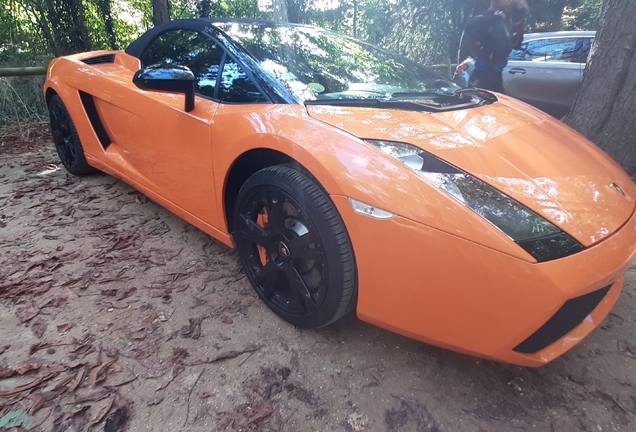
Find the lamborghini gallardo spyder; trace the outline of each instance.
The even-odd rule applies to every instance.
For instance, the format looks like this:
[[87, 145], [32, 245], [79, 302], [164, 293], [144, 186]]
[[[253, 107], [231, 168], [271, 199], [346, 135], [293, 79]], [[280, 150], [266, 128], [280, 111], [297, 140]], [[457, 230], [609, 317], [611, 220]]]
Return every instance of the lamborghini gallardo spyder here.
[[558, 121], [514, 99], [474, 88], [463, 89], [419, 64], [357, 40], [316, 27], [247, 20], [188, 19], [174, 21], [148, 31], [122, 51], [96, 51], [57, 58], [50, 64], [44, 89], [54, 140], [60, 159], [70, 173], [84, 175], [99, 170], [124, 180], [185, 220], [238, 251], [244, 271], [258, 295], [275, 314], [295, 326], [313, 328], [326, 326], [354, 309], [361, 320], [425, 342], [472, 355], [527, 366], [541, 366], [567, 351], [597, 327], [620, 296], [625, 272], [636, 251], [635, 185], [622, 169], [593, 144]]

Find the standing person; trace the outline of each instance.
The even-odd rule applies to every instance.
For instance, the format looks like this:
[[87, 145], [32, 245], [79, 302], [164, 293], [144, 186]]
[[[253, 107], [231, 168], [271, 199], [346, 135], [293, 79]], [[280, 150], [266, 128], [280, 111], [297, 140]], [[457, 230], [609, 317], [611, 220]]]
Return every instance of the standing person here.
[[475, 58], [475, 68], [470, 77], [469, 85], [503, 93], [502, 72], [506, 65], [508, 57], [513, 48], [519, 49], [523, 41], [525, 18], [529, 10], [525, 0], [491, 0], [491, 7], [483, 14], [472, 18], [467, 24], [461, 39], [459, 57], [460, 61], [468, 57]]

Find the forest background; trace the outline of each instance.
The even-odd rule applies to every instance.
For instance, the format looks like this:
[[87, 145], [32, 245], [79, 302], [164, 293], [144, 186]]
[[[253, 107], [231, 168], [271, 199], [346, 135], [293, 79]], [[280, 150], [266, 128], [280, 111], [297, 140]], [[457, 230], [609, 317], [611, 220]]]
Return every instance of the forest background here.
[[[423, 64], [455, 63], [462, 29], [469, 18], [482, 12], [489, 6], [489, 0], [0, 0], [0, 67], [42, 66], [47, 58], [71, 53], [100, 49], [123, 49], [133, 40], [152, 26], [168, 19], [199, 17], [232, 17], [275, 20], [317, 25], [342, 32], [402, 54]], [[526, 28], [527, 32], [566, 30], [596, 30], [599, 26], [602, 0], [528, 0], [530, 12]], [[43, 77], [15, 78], [0, 78], [0, 127], [25, 122], [47, 120], [46, 108], [43, 103], [41, 88]]]
[[[488, 8], [490, 0], [0, 0], [0, 67], [43, 66], [51, 57], [77, 52], [101, 49], [122, 49], [150, 27], [172, 19], [200, 17], [268, 19], [285, 22], [312, 24], [339, 31], [404, 55], [425, 65], [455, 63], [461, 34], [468, 20]], [[636, 108], [636, 42], [636, 0], [527, 0], [531, 11], [525, 25], [527, 32], [570, 30], [598, 30], [575, 102], [564, 121], [604, 150], [636, 180], [636, 123], [632, 120]], [[31, 126], [38, 124], [41, 134], [48, 119], [42, 92], [43, 77], [0, 77], [0, 151], [8, 135], [17, 130], [29, 141]]]

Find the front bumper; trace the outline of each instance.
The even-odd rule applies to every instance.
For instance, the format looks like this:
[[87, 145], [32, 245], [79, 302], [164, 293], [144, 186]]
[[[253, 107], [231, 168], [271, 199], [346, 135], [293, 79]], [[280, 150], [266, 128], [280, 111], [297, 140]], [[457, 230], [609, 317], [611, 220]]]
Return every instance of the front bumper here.
[[[617, 300], [623, 285], [625, 271], [636, 253], [636, 216], [632, 216], [620, 230], [589, 249], [568, 257], [543, 263], [533, 264], [401, 217], [388, 220], [378, 220], [354, 213], [347, 197], [331, 196], [345, 222], [354, 247], [358, 269], [359, 289], [357, 312], [360, 319], [403, 335], [445, 348], [477, 356], [525, 366], [542, 366], [573, 347], [598, 326]], [[551, 330], [546, 338], [545, 327]], [[522, 345], [530, 339], [531, 344]]]

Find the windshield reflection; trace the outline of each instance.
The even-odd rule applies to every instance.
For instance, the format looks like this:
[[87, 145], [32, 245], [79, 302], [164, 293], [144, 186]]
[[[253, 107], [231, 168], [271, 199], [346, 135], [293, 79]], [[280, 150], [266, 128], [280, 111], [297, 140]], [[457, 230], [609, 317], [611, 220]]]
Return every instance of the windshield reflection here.
[[315, 27], [267, 23], [221, 23], [214, 24], [241, 44], [261, 65], [301, 101], [321, 99], [377, 99], [390, 97], [392, 93], [421, 92], [449, 94], [461, 88], [450, 81], [416, 63], [373, 46], [327, 30]]

